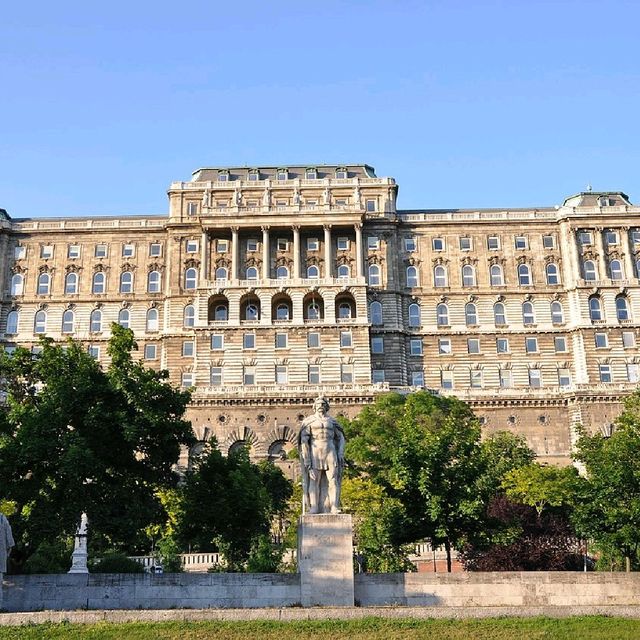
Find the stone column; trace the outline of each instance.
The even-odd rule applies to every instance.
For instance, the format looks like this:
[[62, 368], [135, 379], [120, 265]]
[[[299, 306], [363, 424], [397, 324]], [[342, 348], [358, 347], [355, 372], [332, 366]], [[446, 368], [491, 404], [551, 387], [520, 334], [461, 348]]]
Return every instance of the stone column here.
[[202, 286], [209, 278], [209, 238], [207, 230], [203, 230], [201, 237], [201, 257], [200, 280]]
[[293, 225], [292, 230], [293, 228], [293, 278], [298, 279], [301, 277], [300, 272], [300, 225]]
[[633, 252], [631, 240], [630, 241], [629, 227], [622, 227], [620, 232], [623, 239], [621, 243], [624, 254], [625, 275], [625, 279], [629, 280], [635, 277], [633, 259]]
[[239, 245], [239, 228], [236, 226], [231, 227], [232, 235], [232, 247], [231, 245], [232, 253], [231, 280], [235, 281], [238, 279]]
[[363, 275], [363, 255], [362, 232], [362, 223], [358, 223], [353, 227], [355, 228], [356, 250], [356, 277], [361, 278]]
[[594, 230], [595, 236], [595, 240], [598, 253], [598, 262], [599, 280], [603, 280], [608, 278], [607, 266], [606, 261], [602, 227], [596, 227]]
[[331, 225], [323, 225], [324, 233], [324, 254], [325, 266], [324, 275], [326, 279], [331, 278], [333, 273], [332, 264], [331, 232]]
[[263, 260], [262, 277], [265, 281], [270, 278], [270, 257], [269, 234], [269, 226], [261, 226], [263, 237], [262, 241], [263, 249]]

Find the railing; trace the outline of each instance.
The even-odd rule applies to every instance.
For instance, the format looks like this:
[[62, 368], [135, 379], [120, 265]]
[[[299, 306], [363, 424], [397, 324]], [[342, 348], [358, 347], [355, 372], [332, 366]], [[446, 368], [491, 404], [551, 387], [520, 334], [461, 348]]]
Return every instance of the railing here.
[[390, 390], [389, 383], [384, 382], [366, 385], [354, 384], [320, 385], [252, 385], [218, 386], [198, 387], [195, 395], [252, 396], [269, 394], [290, 396], [295, 393], [302, 393], [319, 395], [330, 394], [366, 394], [377, 393]]
[[170, 190], [177, 190], [227, 189], [232, 191], [238, 189], [257, 189], [300, 186], [309, 187], [354, 186], [360, 185], [364, 186], [379, 185], [396, 185], [395, 179], [386, 177], [382, 178], [372, 178], [357, 177], [353, 178], [339, 178], [304, 179], [298, 178], [286, 180], [269, 179], [253, 180], [196, 181], [184, 182], [176, 181], [171, 183]]
[[306, 287], [329, 286], [364, 286], [366, 282], [364, 277], [334, 278], [288, 278], [277, 279], [273, 278], [267, 279], [241, 279], [237, 280], [229, 279], [204, 280], [204, 288], [214, 288], [218, 289], [235, 287], [244, 288], [269, 287]]
[[103, 219], [95, 218], [73, 219], [56, 219], [52, 220], [40, 219], [32, 219], [21, 221], [16, 221], [12, 223], [12, 229], [19, 231], [58, 230], [75, 229], [87, 229], [120, 228], [124, 229], [135, 228], [163, 228], [167, 220], [166, 216], [158, 216], [153, 218], [109, 218]]

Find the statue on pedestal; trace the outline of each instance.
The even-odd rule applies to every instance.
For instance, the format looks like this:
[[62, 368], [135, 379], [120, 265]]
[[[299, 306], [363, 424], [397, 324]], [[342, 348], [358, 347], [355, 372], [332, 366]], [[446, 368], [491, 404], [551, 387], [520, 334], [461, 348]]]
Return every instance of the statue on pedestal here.
[[314, 414], [303, 420], [298, 439], [298, 446], [301, 463], [303, 496], [303, 513], [313, 514], [324, 513], [339, 513], [341, 483], [344, 464], [345, 437], [342, 428], [334, 418], [328, 415], [329, 404], [326, 398], [318, 397], [314, 403]]
[[72, 555], [72, 565], [68, 573], [88, 573], [87, 560], [88, 553], [87, 546], [88, 519], [87, 514], [82, 512], [80, 524], [76, 531], [73, 554]]

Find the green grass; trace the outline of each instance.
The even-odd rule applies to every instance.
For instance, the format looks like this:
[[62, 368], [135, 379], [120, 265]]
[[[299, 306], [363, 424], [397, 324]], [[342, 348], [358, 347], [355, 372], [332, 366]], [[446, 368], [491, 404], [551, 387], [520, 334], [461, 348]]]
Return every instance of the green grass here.
[[50, 624], [19, 627], [0, 627], [0, 640], [74, 640], [78, 639], [101, 640], [202, 640], [206, 639], [227, 640], [287, 640], [302, 638], [306, 640], [414, 640], [418, 639], [441, 640], [511, 640], [522, 638], [529, 640], [541, 639], [620, 640], [640, 638], [640, 620], [605, 617], [580, 617], [555, 619], [541, 618], [510, 618], [457, 620], [435, 619], [426, 620], [370, 618], [346, 621], [338, 620], [287, 622], [252, 621], [248, 622], [189, 622], [101, 624], [88, 625], [66, 624]]

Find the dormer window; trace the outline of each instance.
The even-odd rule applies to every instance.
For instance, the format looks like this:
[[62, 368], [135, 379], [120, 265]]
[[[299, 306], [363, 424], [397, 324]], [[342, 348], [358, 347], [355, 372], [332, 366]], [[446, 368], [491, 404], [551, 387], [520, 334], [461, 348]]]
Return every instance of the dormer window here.
[[229, 181], [230, 178], [229, 171], [220, 171], [218, 174], [218, 181], [221, 182], [225, 182]]
[[288, 180], [289, 178], [288, 173], [288, 169], [278, 169], [277, 172], [277, 180], [282, 181]]
[[348, 173], [346, 168], [342, 167], [336, 169], [336, 179], [347, 179], [348, 177]]
[[612, 204], [612, 200], [607, 196], [600, 196], [598, 199], [598, 203], [600, 207], [604, 207], [613, 205]]
[[305, 173], [305, 179], [309, 180], [313, 180], [317, 179], [317, 170], [314, 168], [308, 168]]
[[258, 181], [259, 179], [259, 170], [257, 169], [253, 169], [249, 171], [248, 176], [248, 180], [251, 181]]

